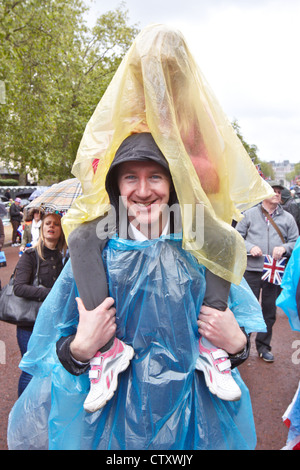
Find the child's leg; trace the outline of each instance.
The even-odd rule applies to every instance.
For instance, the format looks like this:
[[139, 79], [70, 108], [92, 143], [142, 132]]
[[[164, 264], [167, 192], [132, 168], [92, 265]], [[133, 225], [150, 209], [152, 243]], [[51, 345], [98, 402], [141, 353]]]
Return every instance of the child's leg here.
[[[92, 310], [102, 303], [109, 295], [107, 279], [102, 258], [102, 253], [108, 239], [100, 239], [97, 235], [97, 224], [104, 219], [99, 218], [93, 221], [83, 224], [74, 230], [69, 237], [68, 244], [73, 274], [79, 294], [87, 310]], [[114, 340], [114, 336], [106, 345], [101, 348], [101, 352], [105, 352], [112, 347]]]
[[[215, 346], [202, 336], [199, 340], [199, 356], [196, 363], [196, 369], [203, 371], [206, 383], [210, 391], [221, 399], [230, 401], [239, 400], [241, 396], [241, 391], [231, 375], [231, 363], [227, 352]], [[225, 311], [228, 305], [228, 299], [230, 287], [230, 283], [226, 281], [206, 270], [206, 291], [203, 304], [221, 311]]]
[[203, 304], [210, 307], [221, 311], [225, 311], [228, 306], [228, 300], [231, 284], [227, 281], [214, 274], [206, 268], [205, 278], [206, 276], [206, 289]]
[[[87, 310], [92, 310], [102, 303], [109, 296], [107, 279], [102, 258], [102, 252], [106, 244], [107, 240], [99, 239], [97, 235], [97, 225], [101, 218], [85, 224], [74, 230], [71, 234], [68, 242], [73, 273], [79, 294]], [[118, 339], [114, 336], [95, 356], [90, 362], [91, 367], [89, 375], [91, 382], [91, 386], [90, 391], [85, 401], [84, 406], [85, 410], [89, 412], [93, 412], [103, 407], [112, 397], [117, 387], [119, 373], [123, 372], [128, 366], [134, 354], [134, 349]]]
[[103, 302], [108, 295], [108, 287], [106, 274], [102, 259], [102, 253], [108, 239], [99, 239], [97, 235], [97, 225], [101, 218], [95, 220], [81, 225], [71, 233], [68, 240], [68, 244], [73, 274], [79, 294], [87, 310], [93, 310]]

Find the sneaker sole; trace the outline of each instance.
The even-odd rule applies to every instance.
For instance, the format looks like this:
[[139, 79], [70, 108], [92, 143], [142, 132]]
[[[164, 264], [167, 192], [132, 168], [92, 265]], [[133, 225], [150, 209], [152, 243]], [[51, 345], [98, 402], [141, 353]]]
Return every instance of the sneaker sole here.
[[117, 388], [118, 384], [118, 375], [127, 369], [134, 355], [134, 351], [132, 347], [127, 345], [123, 359], [124, 359], [115, 373], [113, 380], [111, 384], [110, 392], [107, 396], [105, 400], [100, 401], [97, 399], [93, 401], [88, 403], [84, 403], [84, 408], [86, 412], [92, 413], [104, 407], [108, 401], [110, 401], [114, 394]]
[[210, 379], [210, 374], [209, 372], [203, 364], [199, 361], [197, 364], [197, 370], [202, 371], [204, 374], [204, 378], [207, 386], [209, 390], [212, 394], [225, 401], [236, 401], [240, 400], [241, 396], [241, 392], [237, 395], [236, 393], [231, 395], [227, 392], [224, 395], [222, 391], [216, 389]]

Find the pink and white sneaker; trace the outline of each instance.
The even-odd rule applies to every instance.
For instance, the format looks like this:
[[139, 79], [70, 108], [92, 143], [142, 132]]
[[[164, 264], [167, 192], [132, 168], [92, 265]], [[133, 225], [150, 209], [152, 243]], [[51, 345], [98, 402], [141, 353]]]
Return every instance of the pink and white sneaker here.
[[133, 348], [116, 338], [115, 338], [112, 346], [108, 351], [101, 353], [99, 350], [90, 362], [91, 368], [89, 375], [91, 386], [90, 391], [84, 403], [84, 409], [88, 412], [94, 412], [102, 408], [113, 396], [118, 384], [118, 374], [126, 370], [134, 354]]
[[196, 369], [203, 371], [206, 384], [212, 394], [214, 394], [223, 400], [230, 401], [235, 401], [241, 399], [241, 391], [232, 376], [231, 371], [231, 363], [227, 352], [217, 348], [205, 338], [201, 337], [199, 341], [199, 356], [196, 362]]

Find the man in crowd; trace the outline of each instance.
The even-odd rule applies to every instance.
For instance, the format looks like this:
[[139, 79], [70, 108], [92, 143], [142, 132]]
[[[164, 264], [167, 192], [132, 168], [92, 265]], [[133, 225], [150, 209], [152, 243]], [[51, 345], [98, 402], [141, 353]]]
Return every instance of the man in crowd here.
[[294, 198], [291, 193], [289, 189], [285, 188], [283, 188], [281, 192], [281, 204], [283, 208], [283, 209], [292, 214], [297, 224], [298, 229], [300, 232], [300, 205]]
[[274, 357], [271, 351], [271, 347], [272, 329], [276, 319], [276, 299], [280, 292], [280, 286], [272, 283], [267, 280], [262, 280], [262, 276], [264, 264], [264, 255], [271, 255], [275, 260], [279, 260], [283, 257], [289, 257], [291, 254], [296, 241], [299, 235], [298, 228], [293, 216], [282, 208], [280, 204], [282, 187], [278, 182], [273, 181], [269, 183], [273, 189], [275, 194], [258, 205], [248, 210], [244, 214], [244, 218], [237, 224], [236, 228], [245, 240], [247, 252], [247, 267], [245, 273], [245, 278], [258, 300], [261, 292], [262, 296], [261, 301], [263, 314], [267, 327], [267, 333], [258, 333], [256, 337], [256, 346], [259, 356], [267, 362], [274, 362]]
[[20, 244], [21, 243], [17, 243], [17, 231], [20, 224], [23, 218], [23, 214], [21, 211], [21, 202], [22, 202], [20, 198], [16, 198], [14, 202], [14, 203], [11, 204], [10, 209], [10, 218], [12, 226], [12, 246], [19, 246]]

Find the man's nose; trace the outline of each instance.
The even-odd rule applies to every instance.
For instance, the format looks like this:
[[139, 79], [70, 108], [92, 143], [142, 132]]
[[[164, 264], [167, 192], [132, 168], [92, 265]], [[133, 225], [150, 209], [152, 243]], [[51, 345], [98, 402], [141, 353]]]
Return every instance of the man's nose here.
[[140, 197], [143, 198], [147, 198], [151, 193], [151, 189], [148, 181], [146, 181], [148, 180], [143, 178], [139, 180], [136, 190], [136, 194]]

